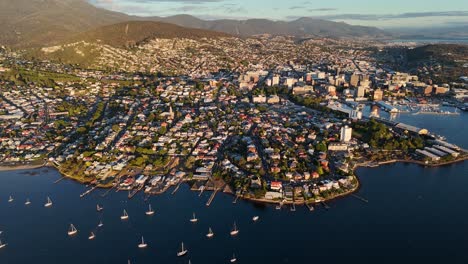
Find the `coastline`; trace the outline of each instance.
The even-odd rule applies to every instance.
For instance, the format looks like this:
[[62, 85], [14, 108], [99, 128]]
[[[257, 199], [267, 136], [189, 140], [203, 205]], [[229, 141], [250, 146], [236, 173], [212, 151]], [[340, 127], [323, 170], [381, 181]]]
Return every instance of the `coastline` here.
[[[398, 159], [378, 162], [374, 163], [368, 162], [362, 163], [358, 163], [353, 166], [353, 176], [356, 181], [356, 186], [346, 191], [335, 196], [313, 201], [308, 201], [304, 200], [300, 201], [283, 201], [263, 199], [249, 197], [239, 196], [240, 199], [254, 203], [275, 205], [279, 204], [288, 205], [304, 205], [317, 204], [331, 201], [349, 196], [357, 192], [361, 187], [361, 183], [357, 174], [356, 175], [356, 170], [362, 167], [365, 168], [376, 168], [384, 165], [388, 165], [398, 163], [405, 163], [418, 165], [433, 168], [446, 166], [463, 162], [468, 160], [468, 155], [461, 158], [454, 160], [436, 164], [425, 163], [425, 162], [414, 160], [400, 160]], [[55, 165], [48, 162], [36, 165], [4, 166], [0, 165], [0, 172], [22, 170], [26, 170], [39, 169], [44, 167], [48, 167], [56, 169], [62, 177], [72, 180], [81, 184], [85, 184], [88, 182], [84, 182], [64, 173]], [[113, 186], [105, 186], [97, 185], [96, 188], [109, 189]]]
[[46, 161], [46, 163], [34, 165], [33, 164], [27, 165], [1, 165], [0, 163], [0, 172], [13, 171], [22, 170], [26, 170], [39, 169], [44, 167], [48, 167], [48, 163]]

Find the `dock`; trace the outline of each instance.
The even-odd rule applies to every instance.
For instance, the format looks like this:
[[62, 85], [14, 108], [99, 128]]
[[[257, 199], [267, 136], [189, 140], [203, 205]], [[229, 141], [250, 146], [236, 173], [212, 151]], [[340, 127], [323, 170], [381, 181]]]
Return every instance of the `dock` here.
[[97, 189], [97, 186], [95, 186], [93, 187], [80, 195], [80, 198], [82, 198], [89, 194], [96, 189]]
[[366, 199], [362, 197], [355, 194], [352, 194], [352, 197], [354, 197], [359, 200], [366, 203], [368, 203], [370, 202]]
[[329, 207], [325, 202], [321, 202], [321, 203], [324, 207], [325, 209], [329, 210], [330, 209], [330, 205]]
[[136, 194], [144, 188], [144, 185], [139, 186], [137, 189], [133, 189], [132, 192], [131, 190], [128, 196], [128, 199], [132, 199]]
[[101, 193], [101, 197], [106, 197], [115, 187], [116, 189], [117, 184], [116, 184], [111, 188], [107, 190], [107, 191], [102, 194]]
[[172, 192], [171, 194], [174, 195], [178, 190], [179, 189], [181, 184], [183, 183], [181, 181]]
[[60, 178], [55, 181], [54, 180], [54, 184], [56, 184], [65, 179], [67, 177], [62, 177]]
[[207, 203], [206, 204], [207, 207], [209, 207], [214, 199], [216, 195], [219, 190], [220, 189], [216, 189], [212, 194]]
[[310, 210], [308, 211], [314, 211], [315, 210], [313, 206], [309, 203], [305, 203], [306, 207]]
[[205, 186], [201, 186], [200, 188], [200, 192], [198, 196], [199, 196], [200, 198], [203, 193], [205, 189]]
[[231, 203], [236, 204], [240, 196], [241, 195], [236, 195], [236, 197], [234, 201]]

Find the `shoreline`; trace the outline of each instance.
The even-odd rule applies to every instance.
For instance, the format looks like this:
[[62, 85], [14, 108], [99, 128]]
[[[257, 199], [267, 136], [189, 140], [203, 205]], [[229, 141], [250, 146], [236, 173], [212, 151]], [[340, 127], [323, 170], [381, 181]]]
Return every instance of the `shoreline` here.
[[[468, 154], [467, 156], [451, 161], [436, 164], [432, 164], [414, 160], [393, 160], [376, 162], [373, 166], [371, 162], [354, 164], [352, 171], [353, 171], [353, 176], [357, 183], [355, 187], [351, 189], [332, 197], [321, 200], [309, 201], [304, 200], [299, 202], [293, 201], [281, 201], [255, 198], [239, 196], [239, 199], [254, 203], [272, 205], [276, 205], [280, 204], [287, 205], [314, 205], [347, 197], [357, 192], [362, 186], [357, 173], [355, 172], [360, 168], [377, 168], [384, 165], [388, 165], [398, 163], [402, 163], [413, 164], [426, 167], [434, 168], [446, 166], [463, 162], [468, 160]], [[66, 178], [81, 184], [85, 184], [85, 182], [80, 181], [73, 177], [61, 172], [58, 167], [48, 162], [44, 162], [46, 163], [35, 165], [5, 166], [0, 165], [0, 172], [23, 170], [29, 170], [47, 167], [56, 169], [62, 177]], [[113, 186], [102, 186], [98, 185], [95, 187], [102, 189], [111, 189]], [[235, 194], [230, 194], [235, 197]]]

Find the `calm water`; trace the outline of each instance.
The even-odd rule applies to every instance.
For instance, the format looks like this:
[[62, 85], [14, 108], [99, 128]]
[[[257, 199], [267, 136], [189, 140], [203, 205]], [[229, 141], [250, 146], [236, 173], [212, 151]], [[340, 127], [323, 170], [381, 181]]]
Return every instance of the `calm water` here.
[[[9, 245], [0, 252], [0, 263], [16, 264], [29, 263], [43, 264], [48, 263], [86, 264], [127, 263], [128, 258], [134, 263], [187, 263], [190, 258], [193, 264], [201, 263], [210, 264], [227, 263], [234, 252], [241, 263], [383, 263], [468, 263], [468, 162], [441, 168], [431, 169], [413, 165], [396, 164], [374, 169], [359, 169], [358, 173], [363, 186], [358, 195], [368, 198], [369, 204], [351, 197], [330, 202], [330, 211], [320, 207], [312, 213], [300, 206], [295, 213], [288, 210], [277, 211], [272, 207], [257, 206], [246, 202], [232, 203], [233, 197], [219, 194], [209, 208], [205, 206], [210, 194], [206, 193], [200, 197], [183, 186], [174, 196], [169, 193], [151, 198], [150, 202], [157, 213], [152, 217], [145, 216], [147, 204], [141, 195], [129, 201], [126, 193], [111, 192], [106, 198], [101, 198], [102, 191], [97, 191], [82, 199], [78, 197], [86, 187], [71, 181], [53, 182], [60, 177], [56, 171], [43, 169], [32, 171], [39, 174], [34, 176], [22, 171], [0, 173], [0, 230], [4, 231], [0, 238]], [[425, 127], [438, 133], [444, 133], [452, 142], [467, 147], [467, 113], [457, 117], [424, 117]], [[176, 253], [182, 240], [190, 251], [186, 258], [177, 258]], [[76, 237], [69, 238], [66, 231], [71, 222], [80, 230]], [[235, 238], [228, 236], [234, 220], [238, 225], [241, 234]], [[150, 246], [142, 251], [137, 247], [142, 234]], [[43, 208], [47, 195], [55, 201], [52, 208]], [[129, 212], [130, 220], [125, 222], [119, 219], [124, 208]], [[192, 212], [196, 212], [200, 222], [194, 224], [189, 222]], [[211, 226], [216, 236], [209, 241], [205, 236]], [[97, 202], [106, 207], [102, 214], [96, 212], [95, 207]], [[91, 231], [95, 231], [96, 239], [90, 242], [87, 237]], [[255, 214], [260, 216], [260, 222], [252, 223], [251, 219]], [[33, 202], [28, 208], [23, 204], [28, 197]], [[95, 229], [100, 219], [104, 224], [103, 229]], [[409, 117], [401, 116], [402, 121], [416, 122]], [[11, 193], [16, 200], [12, 203], [6, 201]]]

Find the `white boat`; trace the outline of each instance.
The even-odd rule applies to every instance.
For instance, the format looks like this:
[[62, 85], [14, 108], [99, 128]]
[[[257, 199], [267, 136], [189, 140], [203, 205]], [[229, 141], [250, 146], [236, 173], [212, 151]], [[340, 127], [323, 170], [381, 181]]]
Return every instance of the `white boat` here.
[[27, 199], [25, 203], [25, 205], [30, 205], [31, 203], [29, 199]]
[[185, 256], [188, 252], [188, 250], [184, 248], [184, 244], [182, 241], [181, 245], [181, 249], [177, 254], [178, 258], [179, 257]]
[[124, 210], [123, 213], [122, 217], [121, 215], [121, 220], [127, 220], [129, 218], [128, 214], [126, 210]]
[[231, 263], [233, 263], [237, 262], [237, 259], [234, 253], [232, 257], [230, 260]]
[[8, 202], [10, 203], [14, 201], [13, 197], [11, 196], [10, 195]]
[[251, 219], [255, 222], [257, 222], [259, 220], [259, 216], [255, 216]]
[[143, 236], [142, 237], [141, 243], [138, 245], [138, 248], [146, 248], [148, 246], [145, 242]]
[[78, 231], [73, 224], [71, 224], [69, 229], [68, 234], [69, 236], [73, 236], [73, 235], [77, 234]]
[[230, 233], [231, 236], [235, 236], [238, 235], [239, 231], [235, 222], [234, 221], [234, 225], [232, 231]]
[[98, 203], [96, 207], [97, 212], [101, 212], [103, 210], [103, 206], [102, 208]]
[[95, 235], [92, 231], [90, 235], [88, 238], [90, 240], [94, 240], [95, 239]]
[[194, 223], [198, 222], [198, 218], [197, 220], [196, 216], [194, 212], [193, 215], [192, 219], [190, 219], [190, 222]]
[[207, 235], [206, 236], [207, 238], [211, 238], [215, 235], [214, 234], [211, 228], [209, 228], [209, 231]]
[[103, 226], [103, 222], [101, 220], [98, 225], [98, 227], [102, 227]]
[[2, 242], [0, 239], [0, 249], [6, 247], [7, 244]]
[[151, 206], [151, 204], [149, 204], [149, 207], [148, 212], [147, 210], [145, 214], [149, 216], [154, 215], [155, 212], [154, 211]]
[[53, 205], [52, 200], [48, 197], [47, 196], [47, 201], [45, 205], [43, 206], [46, 207], [51, 207]]

